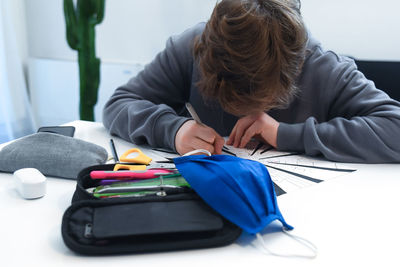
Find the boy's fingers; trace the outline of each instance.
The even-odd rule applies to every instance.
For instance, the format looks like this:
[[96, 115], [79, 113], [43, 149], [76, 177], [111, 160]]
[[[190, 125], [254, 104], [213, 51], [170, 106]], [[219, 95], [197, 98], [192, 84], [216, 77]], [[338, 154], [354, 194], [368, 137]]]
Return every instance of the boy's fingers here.
[[210, 144], [214, 144], [215, 140], [216, 140], [216, 136], [220, 136], [215, 132], [215, 130], [207, 126], [202, 125], [198, 130], [196, 133], [196, 136], [206, 142]]
[[222, 148], [225, 142], [225, 141], [221, 136], [217, 136], [217, 137], [214, 144], [214, 149], [215, 147], [214, 153], [217, 154], [221, 154], [222, 152]]
[[237, 124], [237, 122], [231, 132], [227, 141], [227, 145], [232, 145], [235, 139], [234, 138], [236, 134]]
[[238, 147], [240, 145], [240, 141], [242, 138], [244, 130], [244, 126], [243, 128], [242, 125], [239, 125], [237, 128], [235, 135], [235, 139], [233, 145], [234, 147]]
[[189, 151], [188, 152], [198, 149], [204, 149], [210, 152], [210, 153], [214, 153], [214, 148], [213, 144], [208, 143], [201, 139], [197, 138], [196, 137], [193, 141], [192, 145], [192, 149]]
[[248, 128], [242, 137], [240, 143], [239, 147], [242, 148], [244, 148], [251, 139], [252, 137], [256, 135], [256, 132], [254, 128], [254, 125], [252, 125], [252, 126]]

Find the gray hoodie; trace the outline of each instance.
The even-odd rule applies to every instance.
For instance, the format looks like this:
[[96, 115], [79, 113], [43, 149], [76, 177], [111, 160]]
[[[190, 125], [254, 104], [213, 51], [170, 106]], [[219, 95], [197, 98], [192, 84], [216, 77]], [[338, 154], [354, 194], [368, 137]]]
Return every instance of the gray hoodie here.
[[[384, 162], [400, 162], [400, 103], [389, 98], [387, 94], [380, 90], [359, 71], [353, 60], [323, 49], [318, 41], [309, 36], [306, 59], [298, 82], [299, 92], [288, 108], [272, 110], [267, 113], [279, 122], [277, 141], [278, 149], [284, 151], [296, 151], [313, 156], [321, 154], [331, 161], [375, 163]], [[204, 102], [196, 85], [199, 74], [192, 52], [194, 38], [202, 33], [205, 24], [201, 23], [168, 40], [165, 49], [135, 77], [126, 84], [117, 89], [104, 107], [103, 116], [104, 126], [109, 129], [110, 133], [137, 144], [146, 143], [154, 147], [163, 147], [175, 150], [175, 135], [182, 124], [190, 117], [185, 108], [184, 103], [191, 102], [203, 123], [213, 128], [222, 136], [229, 135], [238, 118], [223, 111], [217, 102]]]

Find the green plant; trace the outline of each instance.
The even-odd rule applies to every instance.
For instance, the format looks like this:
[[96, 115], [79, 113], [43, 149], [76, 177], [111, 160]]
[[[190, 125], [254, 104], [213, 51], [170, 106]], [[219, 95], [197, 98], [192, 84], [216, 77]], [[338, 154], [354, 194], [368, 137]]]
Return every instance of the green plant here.
[[95, 26], [103, 21], [104, 14], [105, 0], [77, 0], [76, 9], [72, 0], [64, 0], [64, 11], [66, 26], [66, 33], [67, 41], [70, 47], [78, 52], [78, 57], [80, 84], [80, 102], [79, 106], [80, 118], [84, 120], [94, 121], [94, 107], [97, 102], [98, 89], [100, 81], [100, 59], [95, 56]]

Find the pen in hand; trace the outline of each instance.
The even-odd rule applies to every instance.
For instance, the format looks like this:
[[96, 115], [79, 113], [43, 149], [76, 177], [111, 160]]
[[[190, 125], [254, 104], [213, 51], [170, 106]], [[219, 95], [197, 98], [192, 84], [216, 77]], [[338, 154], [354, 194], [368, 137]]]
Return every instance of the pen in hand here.
[[203, 125], [203, 124], [200, 119], [193, 107], [189, 102], [186, 102], [185, 105], [189, 113], [194, 120], [198, 123], [202, 125]]
[[[196, 122], [197, 123], [201, 125], [205, 125], [201, 122], [200, 118], [194, 109], [192, 105], [188, 102], [186, 102], [185, 105], [188, 111], [191, 116]], [[225, 145], [222, 147], [222, 151], [229, 154], [236, 156], [234, 153], [230, 152], [228, 148]]]

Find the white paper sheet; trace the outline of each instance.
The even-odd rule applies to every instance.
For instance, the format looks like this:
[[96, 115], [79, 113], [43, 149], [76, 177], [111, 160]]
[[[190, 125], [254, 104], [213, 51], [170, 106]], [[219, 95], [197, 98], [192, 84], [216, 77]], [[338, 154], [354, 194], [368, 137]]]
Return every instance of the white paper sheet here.
[[[311, 157], [291, 152], [284, 152], [273, 149], [266, 145], [262, 145], [256, 152], [255, 149], [260, 142], [253, 140], [244, 148], [236, 148], [232, 146], [225, 145], [228, 151], [239, 157], [246, 159], [254, 160], [266, 165], [272, 180], [274, 182], [276, 194], [279, 195], [317, 184], [324, 181], [351, 173], [356, 170], [341, 163], [333, 162], [319, 158]], [[149, 149], [144, 152], [155, 160], [160, 160], [179, 156], [176, 154]], [[228, 154], [224, 152], [222, 154]]]
[[344, 164], [335, 162], [331, 162], [326, 160], [307, 156], [296, 153], [276, 151], [275, 149], [268, 150], [268, 146], [264, 145], [254, 152], [259, 143], [258, 141], [253, 140], [244, 148], [236, 148], [232, 146], [226, 146], [230, 152], [231, 152], [242, 158], [258, 161], [266, 165], [269, 171], [272, 180], [275, 184], [276, 193], [278, 195], [294, 191], [305, 187], [314, 185], [333, 178], [345, 175], [354, 171], [355, 169], [348, 167]]

